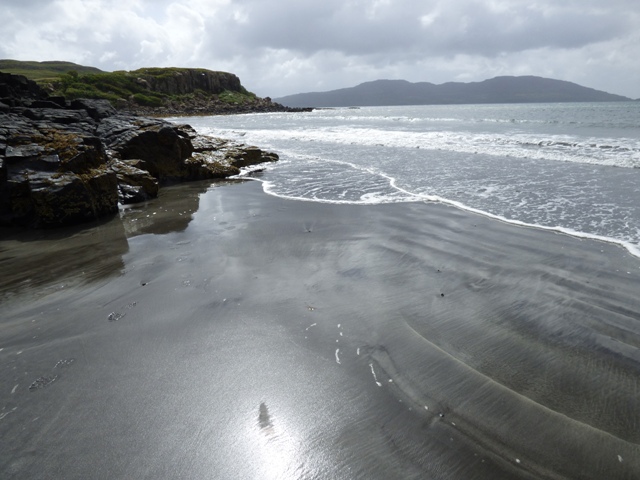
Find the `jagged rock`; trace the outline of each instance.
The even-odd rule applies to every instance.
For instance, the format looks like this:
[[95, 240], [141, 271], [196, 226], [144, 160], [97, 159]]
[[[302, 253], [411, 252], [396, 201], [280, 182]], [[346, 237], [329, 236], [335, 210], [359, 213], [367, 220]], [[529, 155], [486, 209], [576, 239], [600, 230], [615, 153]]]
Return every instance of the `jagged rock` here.
[[117, 114], [106, 118], [99, 123], [96, 129], [96, 135], [100, 137], [108, 148], [115, 147], [125, 143], [138, 134], [140, 130], [154, 126], [167, 124], [159, 119], [149, 118], [123, 114]]
[[[17, 224], [41, 227], [53, 227], [89, 221], [118, 212], [118, 204], [144, 201], [157, 196], [159, 184], [170, 182], [230, 177], [239, 173], [240, 168], [258, 163], [277, 160], [277, 155], [222, 139], [200, 136], [190, 125], [176, 125], [163, 120], [118, 113], [108, 102], [96, 100], [76, 100], [69, 103], [60, 97], [49, 97], [33, 83], [20, 76], [0, 74], [0, 96], [9, 110], [0, 111], [0, 224]], [[197, 85], [196, 79], [182, 80]]]
[[152, 176], [149, 172], [135, 166], [136, 165], [140, 166], [144, 165], [143, 160], [133, 160], [127, 161], [115, 160], [110, 164], [110, 168], [117, 176], [120, 203], [126, 204], [142, 202], [157, 197], [159, 187], [157, 179]]
[[69, 225], [90, 221], [118, 211], [117, 181], [115, 173], [107, 171], [97, 171], [82, 175], [70, 172], [60, 173], [56, 175], [50, 175], [44, 172], [33, 173], [27, 177], [28, 195], [13, 196], [13, 209], [20, 223], [29, 223], [39, 227], [47, 227]]
[[66, 110], [59, 108], [39, 108], [31, 106], [23, 110], [22, 114], [26, 117], [32, 120], [41, 121], [43, 120], [49, 122], [61, 124], [69, 124], [83, 122], [87, 122], [90, 118], [85, 110]]
[[118, 153], [119, 158], [124, 160], [137, 159], [144, 161], [145, 169], [162, 183], [185, 179], [186, 175], [184, 160], [190, 157], [194, 150], [188, 136], [179, 134], [175, 127], [165, 122], [154, 125], [149, 125], [135, 130], [131, 124], [127, 131], [115, 137], [106, 147]]
[[7, 99], [7, 104], [11, 106], [17, 106], [22, 104], [26, 101], [30, 103], [32, 100], [45, 99], [49, 96], [34, 82], [21, 75], [16, 75], [0, 72], [0, 98]]
[[255, 165], [260, 163], [277, 161], [279, 157], [274, 153], [265, 153], [259, 148], [250, 146], [231, 150], [227, 155], [231, 164], [240, 168]]
[[76, 99], [71, 102], [70, 108], [77, 110], [81, 110], [86, 111], [89, 116], [95, 120], [98, 121], [116, 114], [117, 110], [112, 106], [108, 100], [86, 99]]

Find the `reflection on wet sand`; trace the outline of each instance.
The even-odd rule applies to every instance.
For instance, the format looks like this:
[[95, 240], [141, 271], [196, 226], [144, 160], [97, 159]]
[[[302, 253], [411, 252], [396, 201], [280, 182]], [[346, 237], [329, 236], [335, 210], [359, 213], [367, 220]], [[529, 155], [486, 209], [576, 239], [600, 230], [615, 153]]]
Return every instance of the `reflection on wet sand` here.
[[125, 268], [122, 256], [129, 251], [128, 238], [146, 234], [163, 234], [184, 231], [198, 209], [200, 197], [207, 189], [237, 183], [233, 181], [223, 181], [212, 184], [208, 181], [204, 181], [165, 187], [158, 198], [144, 203], [122, 207], [119, 215], [90, 224], [52, 230], [0, 229], [0, 266], [2, 273], [0, 280], [0, 301], [5, 301], [19, 294], [37, 290], [39, 296], [62, 289], [107, 279], [120, 274]]
[[211, 188], [216, 188], [235, 184], [238, 181], [224, 180], [212, 184], [211, 181], [194, 182], [166, 187], [162, 189], [158, 197], [151, 201], [140, 204], [128, 205], [121, 208], [120, 217], [127, 238], [145, 234], [154, 234], [158, 235], [184, 231], [192, 220], [194, 213], [198, 211], [201, 195]]
[[89, 227], [75, 227], [52, 231], [5, 232], [0, 243], [0, 265], [2, 269], [0, 280], [0, 302], [8, 300], [16, 295], [31, 292], [40, 296], [63, 289], [105, 279], [117, 274], [125, 268], [121, 257], [128, 252], [128, 245], [122, 223], [117, 217], [93, 224]]

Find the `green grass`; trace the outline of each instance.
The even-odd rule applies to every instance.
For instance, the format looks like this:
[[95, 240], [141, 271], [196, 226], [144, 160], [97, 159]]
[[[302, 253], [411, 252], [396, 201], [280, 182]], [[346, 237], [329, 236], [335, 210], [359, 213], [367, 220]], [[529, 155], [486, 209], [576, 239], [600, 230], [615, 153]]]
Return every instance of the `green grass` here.
[[57, 61], [46, 61], [42, 62], [28, 61], [22, 61], [7, 59], [0, 59], [0, 71], [18, 75], [23, 75], [32, 80], [39, 81], [56, 79], [62, 74], [72, 71], [76, 71], [80, 73], [101, 73], [102, 71], [97, 68], [84, 66], [69, 62]]
[[169, 67], [147, 67], [131, 71], [130, 74], [138, 75], [151, 76], [160, 78], [165, 77], [170, 77], [178, 73], [183, 72], [188, 70], [200, 72], [211, 72], [210, 70], [199, 68], [193, 68], [185, 69], [187, 68]]
[[163, 99], [157, 96], [139, 93], [135, 93], [133, 97], [136, 103], [143, 106], [156, 107], [160, 107], [163, 103]]
[[226, 103], [240, 105], [253, 102], [256, 98], [256, 95], [252, 93], [245, 90], [242, 92], [236, 92], [227, 90], [218, 95], [219, 100]]
[[164, 96], [156, 92], [150, 92], [143, 86], [136, 83], [135, 78], [124, 72], [107, 72], [95, 74], [85, 74], [81, 75], [75, 71], [71, 71], [60, 76], [53, 84], [55, 90], [54, 94], [62, 95], [69, 99], [84, 98], [106, 99], [114, 102], [121, 98], [128, 99], [132, 97], [144, 105], [161, 105]]

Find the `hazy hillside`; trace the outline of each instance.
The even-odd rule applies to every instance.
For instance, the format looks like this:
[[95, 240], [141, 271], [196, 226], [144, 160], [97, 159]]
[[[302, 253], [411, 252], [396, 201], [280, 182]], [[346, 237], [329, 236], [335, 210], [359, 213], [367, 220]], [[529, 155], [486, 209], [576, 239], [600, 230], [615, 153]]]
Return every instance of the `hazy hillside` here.
[[71, 62], [57, 61], [45, 61], [41, 62], [31, 61], [22, 61], [7, 59], [0, 59], [0, 71], [17, 75], [23, 75], [30, 79], [36, 81], [57, 79], [60, 75], [71, 71], [75, 71], [81, 74], [92, 74], [103, 73], [100, 69], [93, 67], [79, 65]]
[[313, 107], [368, 106], [399, 105], [443, 104], [506, 103], [577, 102], [628, 101], [629, 98], [600, 91], [564, 81], [532, 76], [522, 76], [518, 77], [502, 76], [479, 82], [465, 83], [451, 82], [438, 85], [426, 82], [413, 83], [403, 80], [380, 80], [363, 83], [357, 86], [325, 92], [302, 93], [279, 98], [274, 100], [292, 108], [306, 106]]

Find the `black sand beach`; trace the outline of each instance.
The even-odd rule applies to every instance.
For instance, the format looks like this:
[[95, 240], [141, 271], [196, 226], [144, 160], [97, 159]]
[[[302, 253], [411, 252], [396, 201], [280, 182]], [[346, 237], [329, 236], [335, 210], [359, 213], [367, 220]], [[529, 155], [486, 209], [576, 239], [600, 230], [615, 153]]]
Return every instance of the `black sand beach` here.
[[31, 233], [23, 238], [2, 231], [0, 259], [0, 478], [413, 479], [640, 479], [640, 261], [617, 246], [499, 222], [442, 205], [418, 203], [371, 206], [336, 205], [284, 200], [264, 194], [258, 182], [214, 184], [196, 183], [167, 188], [155, 202], [123, 211], [122, 216], [85, 229]]

